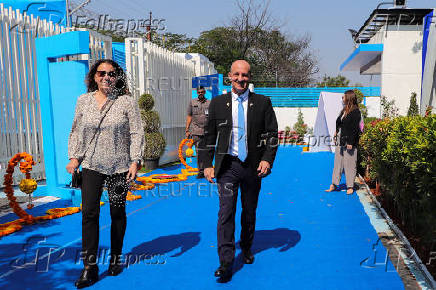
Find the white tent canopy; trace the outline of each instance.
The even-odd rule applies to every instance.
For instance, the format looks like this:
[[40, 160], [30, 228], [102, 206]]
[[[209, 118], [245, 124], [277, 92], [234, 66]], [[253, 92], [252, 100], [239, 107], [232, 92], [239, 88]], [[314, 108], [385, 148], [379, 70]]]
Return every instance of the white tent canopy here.
[[313, 136], [310, 137], [309, 144], [310, 148], [310, 152], [314, 152], [327, 151], [334, 152], [335, 148], [333, 138], [335, 132], [336, 126], [336, 120], [339, 114], [343, 107], [342, 104], [342, 98], [343, 94], [341, 93], [321, 92], [319, 97], [318, 110], [315, 123]]

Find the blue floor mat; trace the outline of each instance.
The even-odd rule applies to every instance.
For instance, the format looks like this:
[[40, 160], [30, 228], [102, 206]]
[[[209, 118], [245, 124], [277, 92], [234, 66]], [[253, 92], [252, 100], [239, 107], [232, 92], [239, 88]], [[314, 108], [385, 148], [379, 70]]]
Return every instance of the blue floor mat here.
[[[302, 154], [300, 147], [280, 147], [271, 175], [264, 179], [259, 199], [255, 239], [252, 249], [256, 259], [253, 265], [243, 265], [239, 247], [236, 253], [233, 279], [225, 284], [218, 284], [213, 274], [218, 265], [216, 242], [216, 227], [218, 208], [218, 196], [216, 187], [209, 184], [203, 179], [197, 180], [194, 175], [186, 181], [159, 185], [154, 190], [137, 192], [144, 198], [127, 204], [128, 223], [124, 244], [124, 252], [129, 264], [118, 277], [107, 276], [107, 259], [110, 247], [110, 220], [108, 204], [101, 206], [100, 223], [100, 250], [99, 254], [100, 280], [91, 289], [116, 289], [138, 287], [152, 289], [351, 289], [403, 289], [403, 283], [391, 263], [385, 262], [386, 252], [369, 220], [356, 194], [348, 196], [343, 192], [324, 193], [330, 183], [334, 156], [329, 153]], [[0, 239], [0, 288], [5, 289], [74, 289], [74, 281], [80, 274], [81, 214], [74, 215], [25, 227], [20, 231]], [[179, 165], [152, 172], [173, 174], [181, 172]], [[240, 202], [238, 202], [235, 239], [239, 241], [240, 227]], [[0, 222], [4, 222], [12, 217], [3, 217]], [[49, 207], [64, 205], [66, 201], [59, 201], [59, 205]], [[40, 213], [45, 209], [33, 209]]]

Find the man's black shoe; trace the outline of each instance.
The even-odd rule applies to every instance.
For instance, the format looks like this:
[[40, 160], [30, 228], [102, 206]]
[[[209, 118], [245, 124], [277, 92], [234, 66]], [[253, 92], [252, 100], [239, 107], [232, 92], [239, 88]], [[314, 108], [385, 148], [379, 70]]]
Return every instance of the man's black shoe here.
[[243, 249], [242, 251], [243, 259], [244, 263], [247, 264], [253, 264], [254, 260], [254, 256], [251, 251], [251, 250], [248, 249], [248, 250]]
[[205, 177], [203, 172], [199, 172], [196, 178], [199, 179], [204, 178]]
[[75, 285], [78, 289], [90, 286], [94, 284], [94, 283], [98, 281], [98, 272], [99, 270], [97, 266], [92, 266], [88, 268], [84, 267], [86, 268], [83, 269], [79, 278], [75, 283]]
[[231, 278], [232, 274], [232, 264], [221, 264], [219, 268], [215, 271], [215, 277], [218, 277], [222, 279], [223, 280], [228, 280]]
[[120, 274], [123, 270], [123, 267], [122, 266], [118, 264], [113, 264], [115, 265], [110, 264], [108, 270], [108, 275], [111, 276], [116, 276]]

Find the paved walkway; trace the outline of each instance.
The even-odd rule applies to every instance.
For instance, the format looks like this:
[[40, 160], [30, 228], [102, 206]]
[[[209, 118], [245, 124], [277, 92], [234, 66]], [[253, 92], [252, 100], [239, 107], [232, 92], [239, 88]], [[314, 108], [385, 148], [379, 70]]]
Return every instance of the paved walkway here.
[[[331, 178], [333, 155], [329, 153], [301, 154], [301, 148], [286, 148], [280, 147], [272, 175], [264, 180], [259, 200], [256, 234], [253, 249], [256, 259], [253, 265], [242, 265], [238, 248], [233, 280], [226, 284], [218, 284], [212, 274], [218, 265], [216, 242], [216, 224], [218, 208], [218, 198], [215, 187], [191, 177], [188, 181], [163, 185], [152, 191], [142, 192], [144, 198], [127, 204], [128, 222], [123, 253], [130, 255], [130, 265], [120, 276], [112, 277], [106, 275], [107, 266], [102, 260], [100, 267], [101, 279], [91, 289], [129, 289], [133, 287], [154, 289], [403, 289], [403, 283], [391, 263], [383, 263], [386, 252], [369, 220], [357, 195], [348, 196], [343, 192], [325, 193]], [[81, 243], [81, 218], [80, 213], [37, 225], [28, 226], [16, 233], [0, 239], [0, 287], [6, 289], [73, 289], [73, 282], [79, 276], [82, 265], [76, 262]], [[100, 223], [100, 243], [103, 256], [107, 256], [110, 245], [110, 221], [108, 205], [102, 205]], [[31, 214], [42, 214], [47, 208], [67, 206], [67, 202], [60, 200], [53, 203], [34, 208]], [[181, 169], [173, 167], [155, 172], [178, 173]], [[14, 219], [13, 214], [0, 217], [1, 223]], [[236, 240], [239, 238], [240, 227], [237, 221]], [[238, 207], [237, 218], [239, 222], [240, 211]], [[38, 263], [34, 262], [38, 255]]]

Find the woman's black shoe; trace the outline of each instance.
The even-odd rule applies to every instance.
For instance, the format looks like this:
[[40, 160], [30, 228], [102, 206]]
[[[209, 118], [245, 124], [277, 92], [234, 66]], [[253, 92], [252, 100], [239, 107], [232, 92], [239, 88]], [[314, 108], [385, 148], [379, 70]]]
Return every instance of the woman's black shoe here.
[[83, 269], [79, 278], [75, 283], [75, 285], [78, 289], [90, 286], [94, 284], [94, 283], [98, 281], [98, 271], [99, 271], [97, 266], [91, 266], [93, 267], [86, 268], [86, 267]]
[[116, 276], [120, 274], [123, 270], [123, 267], [121, 265], [117, 264], [110, 264], [108, 270], [108, 275], [111, 276]]

